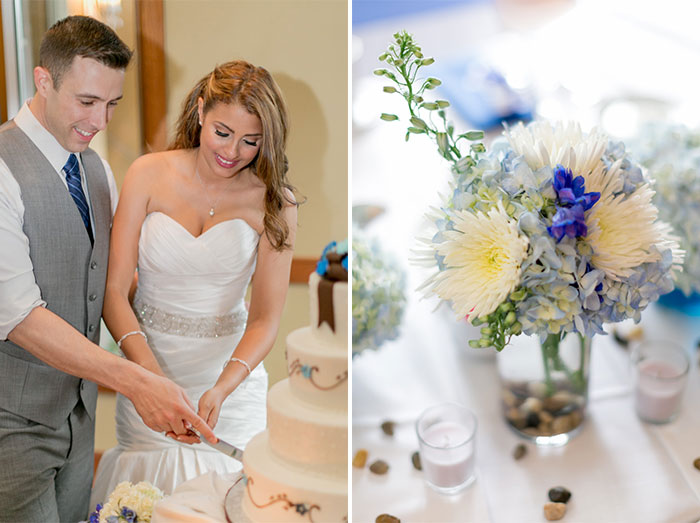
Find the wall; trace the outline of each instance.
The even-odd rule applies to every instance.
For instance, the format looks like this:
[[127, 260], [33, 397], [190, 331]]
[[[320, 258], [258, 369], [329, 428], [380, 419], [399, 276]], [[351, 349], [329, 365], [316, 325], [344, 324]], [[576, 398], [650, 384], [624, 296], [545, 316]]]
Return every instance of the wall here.
[[[172, 131], [184, 98], [196, 82], [218, 64], [234, 59], [244, 59], [269, 70], [282, 90], [289, 108], [291, 129], [288, 151], [290, 180], [308, 200], [300, 209], [295, 256], [317, 258], [328, 241], [347, 238], [348, 84], [347, 48], [348, 6], [344, 0], [164, 0], [166, 69], [168, 92], [168, 129]], [[278, 340], [265, 362], [272, 383], [286, 376], [284, 357], [284, 340], [288, 332], [308, 323], [308, 298], [306, 286], [292, 285], [289, 293]]]

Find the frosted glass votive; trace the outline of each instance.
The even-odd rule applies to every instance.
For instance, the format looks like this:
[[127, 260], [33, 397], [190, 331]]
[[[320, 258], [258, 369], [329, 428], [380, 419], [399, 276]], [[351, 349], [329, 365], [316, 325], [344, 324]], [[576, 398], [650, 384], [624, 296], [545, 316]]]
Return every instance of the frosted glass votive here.
[[477, 423], [476, 416], [467, 409], [455, 404], [441, 404], [429, 408], [421, 414], [416, 423], [416, 430], [418, 438], [422, 468], [426, 482], [439, 493], [452, 494], [461, 491], [475, 480], [475, 452]]
[[688, 356], [682, 347], [672, 342], [659, 340], [645, 341], [635, 348], [632, 355], [633, 388], [635, 409], [639, 417], [646, 422], [661, 424], [669, 422], [676, 418], [680, 410], [690, 364]]

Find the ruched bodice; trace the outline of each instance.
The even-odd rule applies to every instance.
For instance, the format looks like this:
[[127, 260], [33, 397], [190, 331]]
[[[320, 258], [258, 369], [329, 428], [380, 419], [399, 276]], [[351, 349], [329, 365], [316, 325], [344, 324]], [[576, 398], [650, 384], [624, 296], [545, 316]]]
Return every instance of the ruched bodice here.
[[175, 313], [216, 316], [232, 312], [243, 304], [246, 290], [255, 268], [259, 235], [245, 220], [237, 219], [220, 222], [196, 237], [171, 217], [161, 212], [152, 212], [146, 218], [142, 226], [139, 247], [138, 271], [139, 275], [138, 294], [141, 299], [157, 307], [164, 307]]
[[[196, 237], [171, 217], [161, 212], [147, 214], [142, 226], [138, 249], [138, 286], [133, 305], [136, 316], [154, 354], [165, 374], [183, 388], [196, 408], [202, 394], [216, 383], [224, 364], [231, 356], [244, 333], [247, 317], [245, 294], [256, 265], [259, 235], [245, 220], [233, 219], [219, 223]], [[91, 506], [103, 501], [120, 481], [149, 481], [168, 494], [180, 483], [209, 471], [234, 472], [240, 469], [240, 463], [202, 444], [193, 446], [179, 443], [146, 427], [127, 398], [117, 395], [116, 422], [118, 446], [107, 451], [101, 460], [93, 490]], [[259, 364], [251, 374], [223, 403], [215, 431], [217, 436], [243, 448], [251, 437], [265, 428], [267, 375], [263, 366]]]

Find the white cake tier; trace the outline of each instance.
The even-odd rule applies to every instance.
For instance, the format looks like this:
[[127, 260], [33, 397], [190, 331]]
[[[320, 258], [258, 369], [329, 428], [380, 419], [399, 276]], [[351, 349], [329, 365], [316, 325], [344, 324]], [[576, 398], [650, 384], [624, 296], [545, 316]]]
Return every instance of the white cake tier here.
[[330, 476], [320, 473], [313, 467], [301, 467], [290, 464], [281, 459], [272, 452], [269, 445], [268, 432], [264, 431], [251, 439], [246, 448], [243, 460], [244, 472], [247, 483], [246, 492], [243, 497], [243, 511], [253, 521], [263, 523], [274, 522], [278, 523], [310, 521], [317, 522], [346, 522], [348, 514], [347, 473], [340, 476]]
[[335, 331], [331, 330], [330, 326], [324, 321], [319, 327], [319, 305], [318, 288], [321, 277], [315, 271], [310, 275], [309, 282], [310, 304], [310, 326], [313, 333], [325, 346], [340, 348], [347, 350], [348, 344], [348, 286], [347, 282], [335, 282], [332, 291], [332, 298], [334, 317]]
[[347, 411], [348, 385], [348, 355], [346, 350], [331, 350], [312, 334], [312, 330], [308, 326], [291, 332], [287, 338], [287, 361], [289, 378], [292, 392], [297, 398], [322, 408], [326, 408]]
[[302, 465], [315, 465], [326, 474], [347, 474], [348, 429], [347, 410], [321, 409], [299, 400], [291, 393], [289, 380], [285, 379], [277, 383], [269, 390], [267, 400], [267, 424], [269, 435], [270, 446], [277, 455], [283, 459]]

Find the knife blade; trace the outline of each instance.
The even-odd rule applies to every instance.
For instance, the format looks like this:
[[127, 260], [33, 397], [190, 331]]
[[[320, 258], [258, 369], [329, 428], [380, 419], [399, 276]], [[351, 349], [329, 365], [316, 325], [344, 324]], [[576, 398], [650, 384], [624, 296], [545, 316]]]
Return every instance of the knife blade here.
[[197, 430], [190, 426], [189, 430], [190, 430], [199, 437], [202, 442], [230, 457], [239, 461], [242, 462], [243, 454], [243, 450], [217, 437], [218, 440], [217, 443], [212, 443], [202, 436]]

